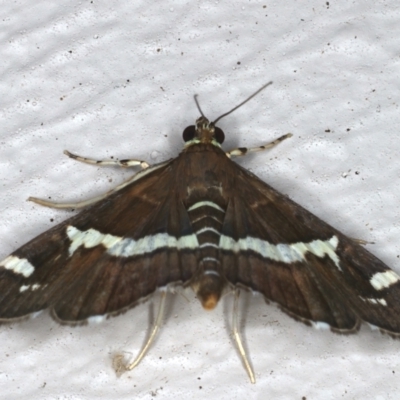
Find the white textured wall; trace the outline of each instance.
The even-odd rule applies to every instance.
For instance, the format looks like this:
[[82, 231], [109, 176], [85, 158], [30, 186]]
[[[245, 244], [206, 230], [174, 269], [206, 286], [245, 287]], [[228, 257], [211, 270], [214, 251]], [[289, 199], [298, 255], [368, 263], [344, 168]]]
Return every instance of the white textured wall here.
[[[219, 124], [227, 134], [226, 147], [259, 145], [289, 131], [295, 136], [268, 153], [253, 155], [238, 162], [348, 235], [376, 242], [367, 248], [400, 272], [400, 211], [398, 126], [400, 122], [399, 106], [400, 32], [398, 1], [264, 1], [75, 1], [1, 1], [0, 82], [0, 260], [36, 235], [65, 219], [69, 212], [46, 209], [24, 201], [30, 195], [66, 201], [85, 199], [103, 192], [120, 182], [130, 172], [82, 165], [62, 155], [64, 149], [96, 158], [142, 158], [154, 163], [176, 156], [182, 147], [181, 131], [199, 116], [191, 96], [198, 92], [204, 112], [212, 119], [231, 108], [264, 83], [272, 79], [275, 85]], [[227, 296], [213, 313], [205, 313], [193, 296], [189, 304], [179, 295], [169, 307], [168, 318], [153, 348], [137, 369], [117, 379], [111, 367], [111, 354], [122, 349], [135, 354], [143, 342], [148, 324], [149, 303], [96, 327], [71, 328], [59, 326], [46, 315], [23, 323], [0, 327], [0, 399], [149, 399], [204, 398], [239, 399], [397, 399], [400, 386], [400, 343], [363, 327], [359, 335], [345, 336], [314, 330], [292, 320], [259, 298], [248, 297], [244, 334], [258, 382], [251, 386], [229, 336], [231, 296]]]

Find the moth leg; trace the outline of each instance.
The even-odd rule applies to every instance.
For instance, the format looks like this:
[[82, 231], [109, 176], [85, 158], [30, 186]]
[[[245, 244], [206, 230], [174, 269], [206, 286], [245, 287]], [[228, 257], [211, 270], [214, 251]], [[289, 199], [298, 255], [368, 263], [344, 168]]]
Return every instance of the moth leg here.
[[246, 370], [249, 376], [251, 383], [256, 383], [254, 372], [247, 357], [247, 355], [243, 345], [238, 326], [238, 318], [239, 310], [238, 310], [240, 290], [236, 288], [234, 295], [233, 319], [232, 321], [233, 331], [234, 338], [241, 358], [244, 364]]
[[34, 197], [29, 197], [27, 200], [46, 207], [58, 209], [76, 209], [83, 208], [92, 204], [96, 203], [101, 200], [107, 197], [110, 193], [108, 192], [107, 194], [98, 196], [95, 197], [84, 201], [79, 202], [63, 203], [58, 203], [49, 201]]
[[141, 361], [147, 352], [153, 342], [156, 335], [161, 326], [165, 307], [167, 292], [166, 290], [161, 292], [161, 299], [157, 317], [155, 321], [150, 335], [146, 342], [145, 346], [142, 349], [136, 358], [133, 362], [124, 366], [126, 371], [134, 369]]
[[287, 133], [289, 134], [284, 135], [269, 143], [261, 146], [248, 148], [244, 147], [237, 148], [229, 151], [225, 153], [230, 159], [233, 156], [243, 156], [249, 153], [261, 151], [269, 149], [275, 146], [284, 140], [293, 136], [291, 133]]
[[148, 163], [144, 161], [132, 159], [116, 160], [96, 160], [80, 156], [73, 154], [66, 150], [65, 149], [64, 154], [73, 159], [81, 162], [93, 165], [104, 166], [117, 166], [125, 168], [131, 167], [139, 165], [143, 170], [149, 167]]
[[79, 202], [67, 203], [58, 203], [45, 200], [34, 197], [29, 197], [27, 200], [47, 207], [59, 209], [77, 209], [85, 207], [104, 199], [113, 193], [118, 191], [128, 185], [133, 181], [136, 180], [138, 175], [134, 175], [116, 187], [110, 190], [105, 193], [90, 199]]

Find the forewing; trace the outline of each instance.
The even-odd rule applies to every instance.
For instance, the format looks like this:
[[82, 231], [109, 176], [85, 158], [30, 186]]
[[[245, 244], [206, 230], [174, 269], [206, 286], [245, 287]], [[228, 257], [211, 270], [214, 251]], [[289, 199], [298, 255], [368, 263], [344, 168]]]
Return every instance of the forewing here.
[[[172, 245], [183, 235], [191, 235], [191, 228], [187, 213], [174, 189], [173, 161], [167, 165], [159, 168], [32, 240], [3, 261], [0, 268], [0, 320], [5, 321], [17, 319], [47, 308], [51, 309], [54, 317], [61, 322], [74, 324], [83, 322], [91, 317], [99, 318], [120, 313], [145, 299], [158, 288], [171, 284], [185, 284], [192, 276], [190, 265], [196, 265], [192, 259], [196, 255]], [[112, 253], [112, 244], [118, 242], [119, 247]]]
[[332, 330], [340, 332], [353, 332], [357, 330], [361, 320], [379, 328], [383, 331], [395, 335], [400, 334], [400, 277], [382, 262], [353, 240], [347, 237], [300, 206], [238, 166], [237, 175], [237, 187], [241, 188], [229, 203], [222, 231], [223, 237], [222, 263], [225, 276], [231, 284], [262, 293], [266, 299], [277, 303], [290, 315], [307, 323], [312, 323], [320, 327], [330, 326]]

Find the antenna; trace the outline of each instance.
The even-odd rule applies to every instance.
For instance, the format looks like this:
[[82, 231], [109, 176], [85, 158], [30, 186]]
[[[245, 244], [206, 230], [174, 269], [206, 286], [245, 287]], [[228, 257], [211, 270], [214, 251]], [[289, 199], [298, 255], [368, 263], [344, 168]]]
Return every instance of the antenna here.
[[198, 110], [203, 118], [207, 119], [203, 113], [201, 109], [197, 98], [199, 96], [196, 94], [195, 93], [194, 98], [195, 102], [198, 109]]
[[[229, 111], [223, 114], [213, 121], [213, 124], [216, 124], [219, 120], [228, 115], [246, 103], [258, 94], [267, 87], [273, 83], [274, 82], [270, 81], [255, 92], [242, 102], [238, 105]], [[195, 97], [196, 102], [197, 104], [196, 95]], [[201, 113], [201, 111], [199, 107], [199, 105], [198, 107]], [[201, 114], [204, 116], [202, 113]]]

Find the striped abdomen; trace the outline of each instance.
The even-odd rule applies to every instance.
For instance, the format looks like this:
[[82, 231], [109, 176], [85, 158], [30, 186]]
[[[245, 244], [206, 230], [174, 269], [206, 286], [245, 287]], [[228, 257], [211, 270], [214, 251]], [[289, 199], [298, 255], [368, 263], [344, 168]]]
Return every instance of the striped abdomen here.
[[225, 282], [220, 272], [221, 271], [219, 257], [219, 244], [225, 211], [221, 206], [214, 202], [206, 200], [202, 200], [194, 203], [187, 208], [194, 232], [196, 234], [199, 245], [198, 272], [192, 286], [202, 304], [205, 309], [213, 309], [217, 304], [220, 298]]

